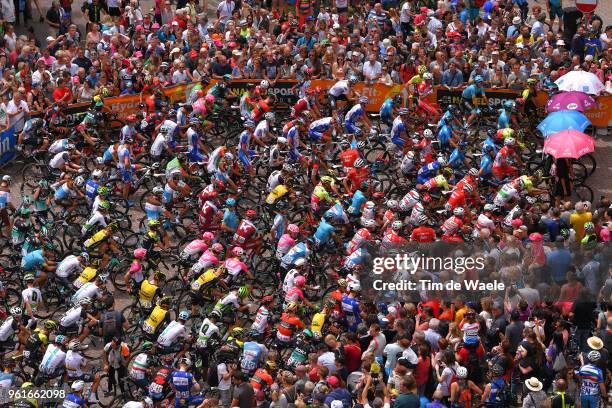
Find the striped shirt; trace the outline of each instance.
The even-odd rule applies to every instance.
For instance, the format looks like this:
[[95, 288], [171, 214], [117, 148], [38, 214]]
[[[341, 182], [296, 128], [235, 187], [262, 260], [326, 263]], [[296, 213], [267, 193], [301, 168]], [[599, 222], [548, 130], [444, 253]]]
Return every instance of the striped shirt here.
[[599, 395], [600, 392], [599, 383], [603, 382], [603, 375], [602, 370], [598, 367], [594, 365], [590, 364], [586, 364], [580, 368], [577, 374], [581, 380], [581, 395]]

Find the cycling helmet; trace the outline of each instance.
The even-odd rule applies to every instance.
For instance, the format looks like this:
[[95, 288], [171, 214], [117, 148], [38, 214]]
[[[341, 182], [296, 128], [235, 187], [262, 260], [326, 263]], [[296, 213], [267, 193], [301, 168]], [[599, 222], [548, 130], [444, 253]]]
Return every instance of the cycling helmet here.
[[506, 137], [508, 138], [504, 139], [504, 145], [507, 146], [514, 146], [516, 141], [515, 140], [515, 139], [511, 137]]
[[159, 227], [161, 221], [153, 219], [155, 220], [149, 220], [148, 225], [149, 227], [154, 228]]
[[248, 129], [250, 128], [254, 128], [256, 125], [254, 121], [250, 119], [246, 119], [244, 123], [244, 127]]
[[196, 117], [192, 117], [191, 119], [190, 117], [189, 124], [194, 125], [198, 125], [200, 124], [200, 120]]
[[376, 221], [372, 219], [366, 218], [367, 219], [363, 219], [361, 223], [366, 228], [374, 228], [376, 225]]
[[73, 144], [69, 144], [66, 146], [66, 150], [70, 151], [75, 149], [77, 147]]
[[131, 122], [135, 122], [137, 119], [135, 115], [133, 114], [126, 116], [126, 121]]
[[287, 139], [284, 137], [278, 137], [277, 139], [277, 143], [280, 144], [284, 145], [287, 144]]
[[58, 335], [57, 335], [55, 339], [55, 343], [62, 344], [64, 344], [65, 343], [67, 339], [66, 336], [60, 334]]
[[287, 226], [287, 230], [292, 233], [296, 233], [296, 234], [300, 232], [300, 227], [295, 224], [290, 224]]
[[424, 80], [433, 80], [433, 75], [430, 73], [428, 72], [424, 74], [423, 77]]
[[467, 183], [466, 182], [463, 186], [463, 191], [467, 193], [472, 193], [473, 191], [473, 186], [471, 184]]
[[358, 77], [354, 75], [353, 75], [351, 76], [350, 76], [348, 80], [349, 84], [353, 85], [357, 83], [358, 81]]
[[[80, 380], [76, 380], [78, 381], [74, 381], [71, 386], [71, 389], [76, 392], [81, 392], [84, 388], [85, 384], [84, 381]], [[70, 349], [70, 344], [69, 347]]]
[[439, 166], [443, 167], [447, 166], [447, 162], [443, 157], [439, 157], [437, 160], [437, 162], [441, 165]]
[[269, 121], [273, 121], [275, 120], [275, 116], [273, 112], [267, 112], [264, 116], [265, 119]]
[[304, 286], [306, 281], [305, 280], [304, 276], [300, 275], [298, 275], [294, 278], [294, 282], [295, 286], [301, 287]]
[[101, 177], [103, 173], [101, 170], [97, 169], [92, 172], [92, 177], [96, 179]]
[[19, 215], [24, 218], [28, 218], [30, 215], [30, 209], [26, 207], [20, 208]]
[[348, 288], [350, 291], [354, 291], [356, 292], [361, 291], [361, 287], [359, 282], [357, 281], [353, 281], [349, 283]]
[[110, 203], [108, 201], [104, 200], [99, 202], [99, 208], [103, 209], [104, 210], [109, 210], [110, 208]]
[[536, 84], [536, 80], [533, 78], [529, 78], [527, 81], [527, 82], [529, 85], [533, 85]]
[[74, 181], [75, 185], [78, 187], [82, 187], [84, 185], [85, 181], [83, 177], [81, 176], [77, 176]]
[[169, 131], [169, 127], [166, 125], [162, 125], [160, 128], [159, 132], [162, 134], [167, 134]]
[[387, 208], [391, 209], [392, 210], [397, 209], [397, 208], [399, 204], [397, 200], [395, 200], [391, 199], [393, 200], [388, 200], [386, 203]]
[[478, 84], [482, 83], [484, 79], [483, 78], [482, 76], [478, 75], [474, 78], [474, 82], [477, 84]]
[[260, 83], [260, 87], [265, 90], [267, 90], [270, 86], [270, 85], [269, 81], [264, 79]]
[[462, 207], [458, 207], [453, 210], [453, 214], [456, 216], [460, 216], [459, 217], [464, 215], [464, 209]]
[[233, 77], [229, 74], [225, 74], [222, 79], [225, 80], [230, 81], [232, 78]]
[[276, 371], [277, 367], [276, 363], [274, 361], [268, 360], [267, 362], [266, 360], [265, 367], [266, 369], [272, 371]]
[[498, 365], [500, 364], [495, 364], [491, 369], [491, 373], [493, 377], [498, 377], [502, 376], [505, 372], [505, 371], [502, 366]]
[[303, 258], [299, 258], [293, 262], [296, 267], [300, 267], [306, 264], [306, 260]]
[[393, 97], [392, 102], [395, 105], [400, 105], [402, 101], [402, 99], [401, 95], [398, 94]]
[[470, 168], [470, 170], [468, 172], [469, 175], [474, 177], [479, 175], [479, 170], [475, 168]]
[[143, 259], [147, 254], [147, 250], [144, 248], [136, 248], [133, 253], [134, 258], [139, 259]]
[[154, 279], [160, 281], [165, 281], [167, 277], [166, 276], [165, 274], [158, 269], [153, 273], [153, 275]]
[[304, 337], [311, 339], [313, 338], [313, 333], [310, 329], [306, 328], [307, 329], [304, 329], [302, 333]]
[[410, 112], [411, 111], [407, 108], [403, 108], [399, 109], [399, 114], [402, 115], [408, 115]]
[[417, 220], [419, 224], [423, 225], [427, 223], [428, 221], [428, 217], [426, 215], [422, 214], [420, 214]]
[[589, 352], [587, 356], [589, 361], [593, 363], [598, 362], [601, 358], [601, 354], [600, 352], [596, 350], [593, 350]]
[[52, 320], [48, 320], [44, 322], [44, 328], [48, 330], [53, 330], [57, 329], [57, 324]]
[[359, 103], [362, 104], [367, 104], [369, 102], [369, 98], [365, 96], [361, 96], [359, 99]]
[[249, 287], [245, 285], [242, 285], [238, 290], [238, 296], [241, 298], [245, 298], [249, 293]]
[[214, 243], [211, 247], [211, 248], [214, 252], [219, 253], [223, 251], [223, 245], [219, 243]]
[[192, 364], [191, 360], [187, 357], [184, 357], [180, 359], [179, 362], [180, 365], [187, 365], [185, 366], [190, 367]]
[[68, 349], [71, 350], [79, 350], [81, 346], [81, 343], [75, 339], [68, 344]]
[[158, 305], [162, 306], [165, 305], [169, 306], [172, 300], [172, 297], [168, 296], [165, 296], [158, 300]]
[[325, 184], [328, 184], [333, 182], [334, 180], [332, 177], [328, 176], [324, 176], [322, 177], [321, 178], [321, 182]]
[[394, 231], [400, 231], [403, 226], [403, 225], [402, 221], [398, 220], [394, 221], [393, 220], [391, 227]]
[[101, 273], [97, 275], [97, 279], [98, 277], [102, 283], [106, 283], [107, 279], [108, 281], [109, 274], [107, 273]]
[[164, 190], [163, 187], [159, 186], [155, 186], [152, 191], [153, 196], [154, 195], [158, 195], [163, 194]]
[[211, 94], [207, 94], [205, 98], [205, 102], [210, 103], [214, 103], [215, 101], [215, 96]]
[[178, 316], [178, 317], [180, 320], [184, 320], [185, 321], [189, 319], [190, 315], [189, 311], [185, 310], [181, 310]]
[[366, 161], [361, 158], [358, 158], [354, 163], [354, 168], [359, 169], [364, 167], [366, 163], [364, 162]]
[[274, 297], [270, 295], [266, 295], [268, 296], [264, 296], [261, 300], [261, 303], [264, 304], [268, 304], [273, 302], [274, 301]]
[[17, 306], [13, 306], [15, 307], [11, 307], [9, 313], [13, 316], [17, 316], [22, 314], [23, 312], [21, 308]]
[[504, 138], [511, 137], [514, 135], [514, 129], [510, 128], [506, 128], [501, 131], [503, 139]]
[[459, 366], [456, 370], [456, 374], [459, 379], [463, 379], [467, 378], [468, 374], [468, 369], [462, 366]]
[[109, 192], [107, 187], [103, 186], [97, 189], [98, 195], [103, 196], [107, 195], [108, 193]]
[[427, 139], [429, 139], [433, 138], [433, 134], [432, 130], [428, 129], [425, 129], [423, 132], [423, 137]]
[[512, 100], [505, 100], [503, 106], [505, 107], [503, 108], [509, 109], [513, 108], [515, 104], [514, 103]]
[[355, 137], [358, 137], [362, 135], [362, 130], [360, 128], [356, 128], [353, 133]]
[[295, 311], [298, 307], [298, 306], [297, 302], [293, 301], [289, 301], [291, 302], [286, 303], [284, 308], [285, 312], [290, 312]]
[[584, 225], [584, 229], [585, 231], [589, 231], [591, 232], [595, 230], [595, 226], [594, 226], [593, 222], [586, 222]]
[[459, 110], [458, 106], [454, 104], [450, 104], [448, 107], [448, 109], [451, 113], [455, 113]]
[[153, 405], [153, 400], [148, 396], [147, 396], [143, 398], [143, 402], [147, 405], [145, 406], [152, 407]]
[[34, 275], [30, 273], [27, 273], [23, 278], [24, 283], [33, 282], [35, 279]]
[[79, 306], [88, 305], [92, 304], [92, 299], [89, 297], [84, 297], [78, 301], [78, 304]]
[[226, 205], [232, 207], [234, 207], [236, 204], [236, 200], [233, 198], [228, 198], [225, 202]]
[[243, 248], [239, 247], [234, 247], [231, 252], [232, 252], [233, 255], [239, 257], [243, 255], [244, 253], [244, 252]]

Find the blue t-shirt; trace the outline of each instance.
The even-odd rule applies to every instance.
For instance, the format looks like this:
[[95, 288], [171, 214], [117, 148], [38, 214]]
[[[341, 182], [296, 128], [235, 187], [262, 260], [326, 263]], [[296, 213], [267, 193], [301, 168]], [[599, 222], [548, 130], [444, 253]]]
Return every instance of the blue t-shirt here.
[[572, 258], [570, 253], [567, 249], [563, 248], [561, 249], [557, 249], [549, 253], [546, 257], [546, 265], [550, 267], [552, 277], [555, 282], [559, 283], [565, 281], [565, 276], [570, 267], [572, 262]]

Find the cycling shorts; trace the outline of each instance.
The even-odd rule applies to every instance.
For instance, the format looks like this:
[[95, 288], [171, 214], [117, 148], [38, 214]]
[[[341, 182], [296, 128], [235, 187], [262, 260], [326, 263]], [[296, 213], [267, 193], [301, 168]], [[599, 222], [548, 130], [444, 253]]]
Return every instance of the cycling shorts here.
[[320, 141], [323, 137], [323, 133], [313, 131], [309, 130], [308, 133], [308, 135], [311, 140], [312, 141], [316, 142]]
[[253, 150], [249, 149], [248, 154], [245, 152], [241, 150], [238, 151], [238, 156], [240, 161], [245, 167], [249, 167], [251, 166], [250, 159], [254, 154], [255, 153]]
[[347, 134], [353, 134], [357, 132], [359, 130], [361, 130], [360, 127], [356, 126], [356, 125], [349, 121], [345, 121], [345, 126]]
[[399, 136], [395, 136], [397, 137], [392, 137], [391, 142], [400, 148], [404, 148], [405, 144], [405, 140]]

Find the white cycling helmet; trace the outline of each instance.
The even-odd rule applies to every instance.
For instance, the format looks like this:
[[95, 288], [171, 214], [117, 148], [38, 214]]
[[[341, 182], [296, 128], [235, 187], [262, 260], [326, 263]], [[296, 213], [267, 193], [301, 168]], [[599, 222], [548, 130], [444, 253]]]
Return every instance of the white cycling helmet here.
[[264, 79], [260, 82], [260, 86], [262, 89], [266, 89], [267, 90], [270, 86], [270, 85], [269, 81]]
[[77, 187], [82, 187], [84, 185], [85, 181], [83, 177], [81, 176], [79, 176], [75, 178], [74, 182]]
[[453, 214], [456, 216], [463, 216], [464, 212], [464, 209], [462, 207], [458, 207], [453, 210]]
[[437, 160], [437, 161], [440, 165], [441, 166], [443, 167], [447, 165], [447, 162], [443, 157], [439, 157]]
[[351, 291], [361, 291], [361, 289], [360, 282], [356, 281], [353, 281], [349, 283], [348, 288]]
[[395, 200], [391, 199], [393, 200], [388, 200], [386, 204], [387, 208], [391, 209], [392, 210], [397, 209], [397, 208], [399, 204], [397, 200]]
[[427, 139], [429, 139], [433, 138], [433, 133], [431, 129], [425, 129], [423, 132], [423, 137]]
[[404, 226], [403, 225], [402, 221], [397, 220], [392, 222], [391, 228], [395, 231], [402, 230], [400, 229]]
[[463, 379], [467, 378], [468, 374], [468, 369], [462, 366], [459, 366], [456, 371], [456, 374], [459, 379]]
[[470, 175], [474, 177], [478, 176], [479, 172], [479, 170], [475, 168], [470, 168], [469, 172], [467, 173]]
[[85, 385], [84, 381], [80, 380], [79, 380], [72, 382], [71, 389], [74, 391], [79, 392], [83, 390]]
[[515, 139], [511, 137], [508, 137], [504, 139], [504, 145], [507, 146], [514, 146], [516, 142], [516, 140]]
[[96, 159], [96, 163], [99, 164], [104, 164], [104, 158], [102, 157], [97, 157]]
[[428, 72], [424, 74], [423, 77], [424, 80], [433, 80], [433, 75], [430, 73]]
[[367, 219], [362, 219], [362, 225], [366, 228], [372, 228], [376, 226], [376, 222], [372, 219], [365, 218]]
[[469, 193], [473, 192], [473, 186], [471, 184], [467, 183], [466, 182], [463, 186], [463, 191], [467, 193]]
[[92, 177], [95, 178], [100, 178], [102, 176], [103, 172], [101, 170], [97, 169], [92, 172]]

